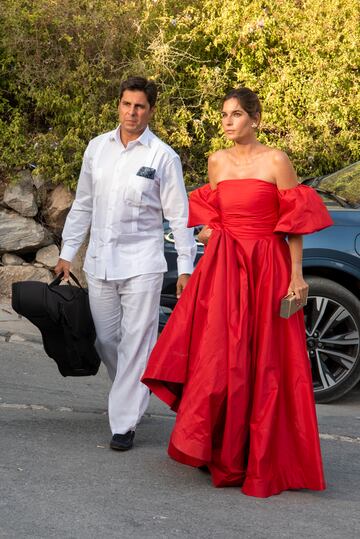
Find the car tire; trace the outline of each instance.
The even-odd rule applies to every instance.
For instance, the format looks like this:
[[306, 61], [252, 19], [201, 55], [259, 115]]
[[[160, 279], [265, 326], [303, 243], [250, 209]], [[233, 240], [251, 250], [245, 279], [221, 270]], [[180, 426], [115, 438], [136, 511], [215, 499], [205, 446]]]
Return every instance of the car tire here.
[[317, 403], [328, 403], [340, 398], [353, 388], [360, 379], [360, 301], [352, 292], [334, 281], [325, 278], [314, 276], [306, 276], [306, 280], [309, 285], [309, 292], [308, 305], [304, 308], [307, 342], [307, 347], [312, 366], [312, 370], [315, 398]]

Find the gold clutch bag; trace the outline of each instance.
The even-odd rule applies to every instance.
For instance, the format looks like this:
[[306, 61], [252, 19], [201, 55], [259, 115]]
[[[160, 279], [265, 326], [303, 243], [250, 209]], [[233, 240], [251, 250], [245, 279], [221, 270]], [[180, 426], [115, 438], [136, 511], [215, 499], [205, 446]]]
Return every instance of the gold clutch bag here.
[[290, 294], [286, 296], [281, 300], [280, 311], [280, 317], [288, 319], [288, 318], [306, 305], [307, 301], [307, 300], [303, 303], [298, 304], [297, 301], [296, 297], [294, 294]]

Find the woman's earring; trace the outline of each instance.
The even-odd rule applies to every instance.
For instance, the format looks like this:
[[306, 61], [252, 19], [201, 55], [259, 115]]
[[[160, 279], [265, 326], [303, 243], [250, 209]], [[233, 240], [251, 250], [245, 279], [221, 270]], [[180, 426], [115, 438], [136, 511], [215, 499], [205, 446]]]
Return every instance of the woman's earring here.
[[256, 127], [257, 129], [257, 124], [255, 123], [254, 123], [250, 126], [255, 129]]

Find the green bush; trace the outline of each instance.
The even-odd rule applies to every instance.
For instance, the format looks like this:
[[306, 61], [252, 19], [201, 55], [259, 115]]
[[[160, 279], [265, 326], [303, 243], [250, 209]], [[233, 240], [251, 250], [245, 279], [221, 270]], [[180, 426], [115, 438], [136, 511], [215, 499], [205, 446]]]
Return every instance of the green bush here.
[[2, 40], [0, 52], [2, 75], [0, 105], [0, 149], [2, 156], [0, 167], [3, 175], [12, 176], [14, 169], [34, 163], [53, 181], [75, 186], [83, 152], [89, 138], [116, 125], [116, 100], [119, 81], [130, 73], [144, 74], [155, 79], [161, 89], [153, 129], [181, 154], [187, 183], [197, 183], [206, 180], [206, 155], [226, 144], [220, 130], [219, 102], [225, 91], [234, 86], [246, 85], [257, 91], [263, 103], [264, 113], [259, 137], [262, 142], [282, 148], [290, 155], [300, 176], [321, 175], [360, 159], [359, 140], [359, 5], [357, 0], [282, 0], [278, 1], [242, 0], [146, 0], [140, 1], [94, 0], [90, 1], [52, 0], [3, 0], [1, 15]]
[[83, 152], [89, 139], [112, 126], [116, 120], [115, 98], [119, 80], [131, 64], [134, 37], [137, 31], [135, 22], [140, 15], [135, 1], [119, 3], [115, 0], [74, 1], [70, 0], [53, 1], [43, 0], [28, 1], [20, 0], [5, 0], [2, 5], [1, 19], [2, 33], [1, 63], [2, 69], [2, 125], [9, 125], [0, 135], [0, 148], [2, 155], [1, 170], [6, 174], [10, 173], [14, 166], [21, 167], [34, 163], [55, 182], [63, 182], [71, 186], [75, 186]]

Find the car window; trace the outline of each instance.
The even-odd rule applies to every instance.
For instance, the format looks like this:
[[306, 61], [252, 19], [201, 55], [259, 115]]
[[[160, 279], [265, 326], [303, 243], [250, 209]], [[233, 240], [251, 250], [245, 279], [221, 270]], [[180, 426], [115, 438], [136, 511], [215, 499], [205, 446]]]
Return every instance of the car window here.
[[340, 170], [326, 176], [318, 182], [318, 186], [320, 189], [324, 189], [344, 198], [353, 204], [359, 204], [360, 200], [360, 161], [355, 163]]
[[344, 206], [340, 204], [340, 202], [333, 197], [329, 194], [328, 194], [321, 192], [318, 191], [318, 193], [321, 197], [323, 200], [323, 201], [328, 208], [343, 208]]

